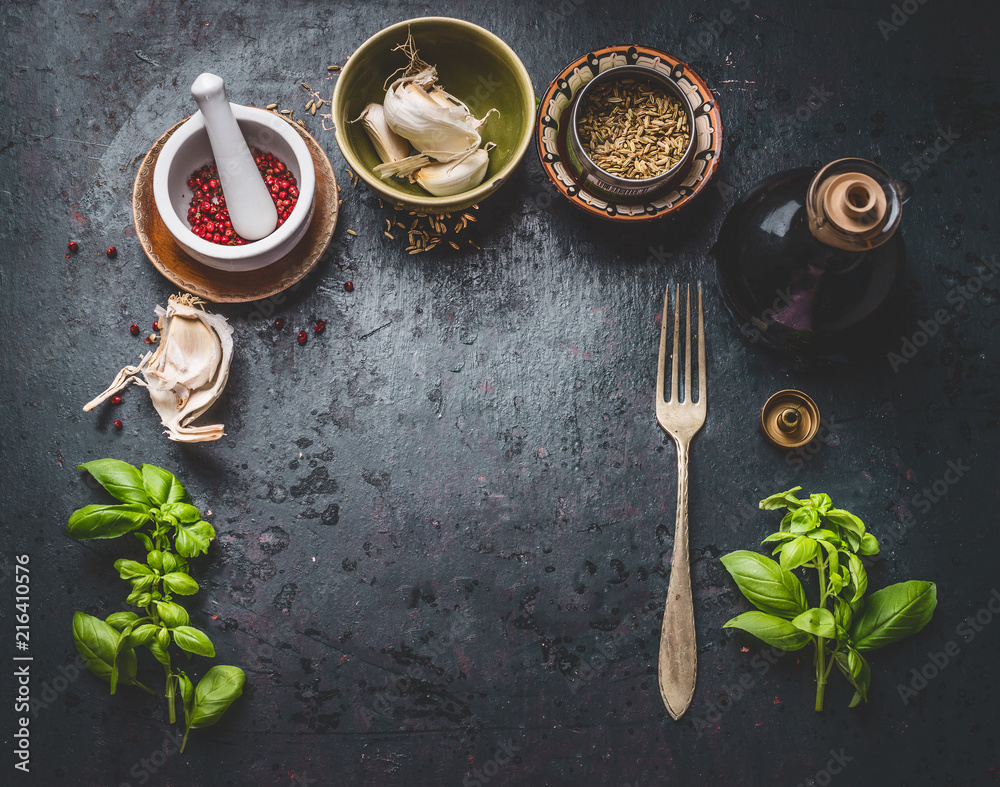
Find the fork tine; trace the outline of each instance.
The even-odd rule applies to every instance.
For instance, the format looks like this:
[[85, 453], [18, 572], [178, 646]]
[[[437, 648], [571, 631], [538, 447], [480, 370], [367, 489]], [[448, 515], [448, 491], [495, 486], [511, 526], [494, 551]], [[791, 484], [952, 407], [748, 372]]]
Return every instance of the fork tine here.
[[690, 285], [686, 285], [686, 321], [685, 342], [684, 365], [684, 400], [687, 404], [692, 402], [692, 397], [691, 356], [691, 310]]
[[704, 321], [703, 309], [702, 286], [700, 280], [698, 283], [698, 363], [699, 395], [698, 400], [699, 404], [705, 404], [707, 393], [707, 375], [706, 352]]
[[675, 403], [679, 401], [678, 396], [678, 384], [679, 362], [678, 354], [679, 346], [680, 310], [680, 288], [679, 283], [676, 286], [674, 306], [674, 318], [671, 379], [671, 394], [670, 401]]
[[664, 397], [666, 344], [666, 338], [670, 287], [668, 285], [665, 291], [663, 309], [661, 317], [661, 329], [657, 370], [656, 402], [664, 401]]

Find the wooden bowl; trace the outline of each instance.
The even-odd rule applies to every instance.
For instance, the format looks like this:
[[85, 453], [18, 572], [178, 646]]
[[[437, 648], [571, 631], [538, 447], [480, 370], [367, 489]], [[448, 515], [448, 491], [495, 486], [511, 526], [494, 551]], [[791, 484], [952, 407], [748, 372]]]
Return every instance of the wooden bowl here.
[[294, 285], [313, 269], [329, 246], [338, 218], [339, 191], [332, 167], [325, 153], [313, 137], [296, 124], [288, 123], [302, 136], [308, 147], [314, 163], [316, 178], [316, 193], [312, 220], [304, 236], [288, 254], [270, 265], [250, 271], [230, 272], [210, 267], [194, 259], [179, 246], [160, 218], [153, 195], [153, 172], [163, 145], [184, 121], [180, 121], [161, 136], [143, 159], [135, 181], [132, 205], [134, 222], [138, 238], [149, 260], [157, 270], [178, 287], [207, 301], [219, 303], [239, 303], [253, 301], [272, 296]]

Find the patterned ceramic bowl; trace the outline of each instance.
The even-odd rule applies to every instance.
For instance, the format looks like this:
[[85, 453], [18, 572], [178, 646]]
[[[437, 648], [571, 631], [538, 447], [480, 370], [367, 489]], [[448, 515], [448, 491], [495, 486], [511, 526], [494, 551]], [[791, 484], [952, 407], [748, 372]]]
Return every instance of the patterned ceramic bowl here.
[[[677, 211], [705, 190], [717, 169], [722, 145], [722, 121], [716, 100], [706, 83], [685, 64], [667, 53], [644, 46], [606, 47], [586, 54], [567, 65], [551, 83], [541, 99], [535, 133], [536, 144], [544, 171], [559, 192], [576, 207], [592, 215], [616, 221], [634, 222], [651, 220]], [[587, 83], [600, 73], [624, 66], [642, 66], [659, 71], [672, 79], [687, 97], [694, 114], [694, 135], [689, 170], [671, 190], [639, 203], [630, 203], [599, 194], [582, 182], [569, 163], [569, 119], [575, 98]]]

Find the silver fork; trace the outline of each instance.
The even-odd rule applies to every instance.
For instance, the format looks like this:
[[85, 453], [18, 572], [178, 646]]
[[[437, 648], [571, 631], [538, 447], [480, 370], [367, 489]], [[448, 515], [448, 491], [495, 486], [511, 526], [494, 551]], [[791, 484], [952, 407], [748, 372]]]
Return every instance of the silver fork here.
[[670, 399], [664, 399], [667, 329], [670, 295], [669, 285], [664, 297], [657, 371], [656, 413], [658, 424], [674, 439], [677, 449], [678, 483], [676, 520], [670, 577], [661, 632], [658, 672], [661, 697], [672, 719], [679, 719], [689, 707], [695, 690], [697, 666], [697, 657], [688, 543], [688, 458], [690, 442], [705, 422], [707, 399], [707, 375], [702, 294], [702, 286], [698, 282], [698, 399], [692, 402], [691, 349], [691, 301], [690, 284], [687, 289], [686, 329], [683, 382], [683, 400], [679, 394], [680, 285], [676, 289], [671, 366]]

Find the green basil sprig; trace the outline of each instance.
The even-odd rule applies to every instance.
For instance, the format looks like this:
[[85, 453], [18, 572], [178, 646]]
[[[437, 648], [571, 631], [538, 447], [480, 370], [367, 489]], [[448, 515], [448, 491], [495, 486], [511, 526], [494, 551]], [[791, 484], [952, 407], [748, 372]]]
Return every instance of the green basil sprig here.
[[206, 553], [216, 534], [211, 524], [203, 520], [180, 481], [171, 472], [146, 463], [139, 468], [114, 459], [100, 459], [78, 466], [92, 475], [120, 504], [84, 506], [71, 514], [66, 534], [79, 540], [116, 538], [131, 532], [147, 551], [145, 563], [122, 557], [113, 566], [132, 589], [125, 602], [140, 609], [140, 613], [124, 611], [112, 613], [105, 621], [78, 611], [73, 618], [73, 639], [90, 672], [109, 683], [113, 695], [119, 685], [132, 685], [153, 694], [151, 690], [138, 681], [136, 648], [145, 648], [164, 667], [166, 697], [170, 724], [176, 723], [175, 700], [180, 690], [186, 730], [180, 751], [184, 751], [189, 730], [213, 725], [241, 694], [246, 675], [236, 666], [216, 665], [208, 670], [196, 687], [184, 672], [171, 667], [171, 644], [187, 653], [214, 658], [216, 649], [206, 633], [190, 625], [190, 616], [174, 597], [195, 595], [200, 587], [190, 574], [187, 559]]
[[[764, 510], [787, 510], [778, 530], [763, 540], [765, 544], [776, 543], [772, 555], [780, 556], [778, 562], [751, 551], [735, 551], [720, 558], [743, 594], [759, 611], [745, 612], [726, 622], [723, 627], [741, 629], [784, 651], [796, 651], [814, 643], [817, 691], [815, 709], [821, 712], [829, 673], [834, 664], [856, 690], [849, 707], [867, 700], [871, 671], [864, 654], [920, 631], [930, 620], [937, 603], [935, 583], [911, 580], [890, 586], [865, 597], [869, 579], [859, 555], [875, 555], [879, 550], [877, 539], [866, 531], [863, 521], [846, 510], [834, 508], [829, 495], [816, 493], [803, 500], [795, 496], [801, 486], [763, 499], [758, 506]], [[800, 567], [816, 569], [820, 596], [818, 607], [809, 607], [803, 586], [792, 571]]]

